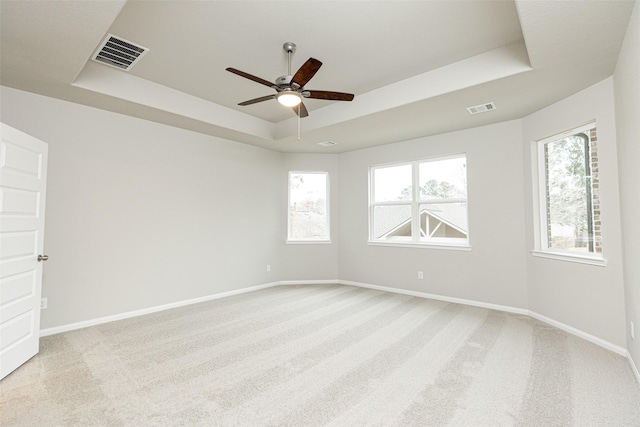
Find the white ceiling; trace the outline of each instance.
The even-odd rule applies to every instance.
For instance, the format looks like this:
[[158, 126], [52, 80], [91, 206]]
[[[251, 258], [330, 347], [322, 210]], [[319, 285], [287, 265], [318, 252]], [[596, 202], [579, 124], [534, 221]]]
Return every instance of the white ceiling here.
[[[336, 153], [522, 117], [612, 75], [634, 1], [251, 1], [1, 1], [1, 58], [0, 81], [2, 85], [285, 152], [319, 152]], [[305, 88], [355, 93], [354, 102], [304, 101], [311, 115], [301, 121], [301, 140], [297, 139], [298, 122], [291, 110], [271, 101], [240, 108], [236, 103], [274, 93], [272, 89], [225, 71], [230, 66], [271, 81], [287, 72], [287, 58], [281, 46], [290, 40], [299, 46], [292, 60], [293, 72], [310, 56], [321, 60], [324, 65]], [[89, 60], [108, 32], [151, 49], [129, 73]], [[497, 110], [471, 117], [465, 107], [494, 101]], [[320, 147], [316, 143], [329, 140], [339, 143], [334, 147]]]

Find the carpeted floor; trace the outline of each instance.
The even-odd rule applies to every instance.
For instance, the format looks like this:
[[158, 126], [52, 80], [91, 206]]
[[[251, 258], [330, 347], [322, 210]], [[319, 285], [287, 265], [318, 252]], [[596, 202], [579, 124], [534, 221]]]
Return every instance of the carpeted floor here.
[[117, 426], [230, 425], [247, 426], [320, 425], [351, 426], [369, 425], [550, 426], [640, 426], [640, 389], [625, 358], [525, 316], [342, 285], [274, 286], [273, 288], [43, 338], [40, 354], [0, 383], [0, 425], [7, 426]]

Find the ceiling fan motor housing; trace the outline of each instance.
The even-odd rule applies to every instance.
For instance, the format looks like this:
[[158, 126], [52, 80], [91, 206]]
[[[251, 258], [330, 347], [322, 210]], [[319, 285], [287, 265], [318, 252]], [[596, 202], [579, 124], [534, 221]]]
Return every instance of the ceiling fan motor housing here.
[[293, 77], [293, 76], [288, 75], [284, 75], [277, 78], [275, 82], [276, 85], [282, 87], [290, 87], [291, 81]]

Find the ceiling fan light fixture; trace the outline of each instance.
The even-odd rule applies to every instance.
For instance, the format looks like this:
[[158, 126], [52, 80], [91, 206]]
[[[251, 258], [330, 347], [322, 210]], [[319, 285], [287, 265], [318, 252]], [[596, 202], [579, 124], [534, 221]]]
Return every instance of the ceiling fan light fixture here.
[[298, 105], [303, 101], [301, 95], [296, 92], [290, 91], [283, 91], [276, 95], [278, 102], [284, 106], [289, 107], [294, 107]]

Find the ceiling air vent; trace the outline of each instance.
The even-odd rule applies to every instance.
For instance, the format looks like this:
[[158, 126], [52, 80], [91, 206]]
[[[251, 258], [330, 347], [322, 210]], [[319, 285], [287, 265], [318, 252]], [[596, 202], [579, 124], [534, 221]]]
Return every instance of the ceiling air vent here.
[[496, 108], [495, 104], [492, 102], [484, 104], [483, 104], [471, 107], [467, 107], [468, 112], [473, 115], [473, 114], [477, 114], [495, 110]]
[[319, 142], [318, 145], [327, 147], [337, 145], [337, 143], [333, 141], [325, 141], [323, 142]]
[[104, 41], [101, 43], [92, 59], [95, 61], [103, 63], [123, 70], [128, 71], [146, 54], [149, 49], [135, 44], [111, 34], [108, 34]]

